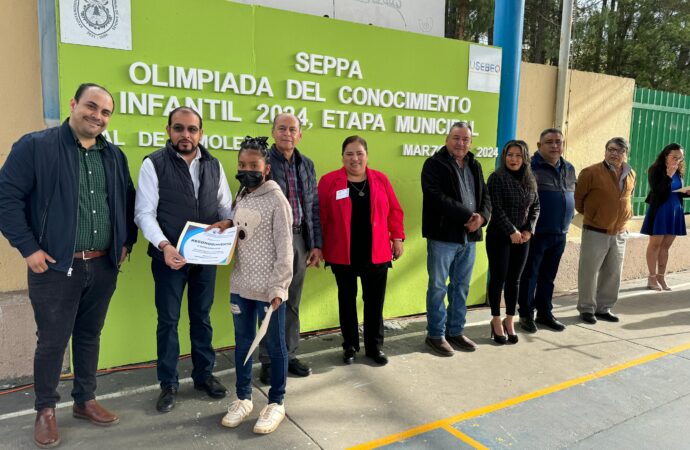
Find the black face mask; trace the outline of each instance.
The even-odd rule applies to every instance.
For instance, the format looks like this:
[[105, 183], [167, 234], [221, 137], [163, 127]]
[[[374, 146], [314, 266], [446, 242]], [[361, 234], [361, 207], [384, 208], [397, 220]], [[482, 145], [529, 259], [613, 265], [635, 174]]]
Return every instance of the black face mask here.
[[251, 189], [256, 187], [262, 184], [264, 177], [263, 173], [260, 171], [238, 170], [238, 171], [235, 177], [240, 183], [243, 187]]

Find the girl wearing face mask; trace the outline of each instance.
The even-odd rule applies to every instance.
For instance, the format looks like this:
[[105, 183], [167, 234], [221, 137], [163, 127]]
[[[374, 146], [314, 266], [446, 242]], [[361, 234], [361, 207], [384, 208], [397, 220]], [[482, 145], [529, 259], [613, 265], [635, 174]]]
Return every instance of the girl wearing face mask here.
[[[267, 138], [263, 137], [252, 138], [247, 137], [240, 147], [238, 158], [238, 171], [236, 176], [241, 186], [234, 205], [234, 223], [237, 227], [238, 239], [235, 254], [235, 263], [231, 278], [231, 305], [235, 334], [236, 392], [238, 399], [231, 403], [221, 425], [232, 428], [237, 427], [253, 411], [251, 378], [252, 370], [252, 357], [244, 365], [244, 360], [256, 335], [257, 323], [263, 320], [269, 307], [274, 309], [264, 338], [271, 362], [271, 385], [268, 395], [268, 404], [261, 412], [254, 428], [254, 433], [267, 434], [275, 430], [285, 416], [283, 401], [286, 386], [287, 370], [287, 352], [285, 340], [285, 304], [292, 275], [293, 254], [291, 233], [292, 227], [292, 215], [290, 207], [278, 184], [271, 180]], [[222, 221], [210, 226], [225, 229], [231, 225], [230, 221]]]

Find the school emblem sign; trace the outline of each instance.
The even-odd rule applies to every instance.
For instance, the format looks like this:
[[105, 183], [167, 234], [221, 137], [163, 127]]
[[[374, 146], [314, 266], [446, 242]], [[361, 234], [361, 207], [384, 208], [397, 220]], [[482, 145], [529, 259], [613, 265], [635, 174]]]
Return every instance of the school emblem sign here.
[[118, 49], [131, 50], [131, 0], [60, 0], [59, 4], [60, 12], [60, 26], [61, 42], [66, 43], [77, 44]]
[[77, 0], [74, 4], [74, 13], [79, 23], [95, 35], [103, 35], [113, 28], [117, 29], [117, 7], [116, 0]]

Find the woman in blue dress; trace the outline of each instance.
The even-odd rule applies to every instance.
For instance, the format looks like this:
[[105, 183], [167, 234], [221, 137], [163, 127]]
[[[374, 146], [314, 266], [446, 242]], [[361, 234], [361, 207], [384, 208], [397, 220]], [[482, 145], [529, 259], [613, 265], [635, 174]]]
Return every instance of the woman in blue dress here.
[[646, 254], [646, 258], [649, 272], [648, 283], [648, 288], [652, 290], [671, 290], [664, 278], [670, 248], [676, 236], [686, 235], [686, 228], [683, 207], [682, 198], [688, 196], [688, 192], [672, 192], [683, 187], [684, 167], [684, 149], [678, 143], [672, 143], [665, 147], [648, 170], [648, 179], [650, 186], [650, 191], [645, 201], [649, 205], [643, 223], [641, 232], [650, 236]]

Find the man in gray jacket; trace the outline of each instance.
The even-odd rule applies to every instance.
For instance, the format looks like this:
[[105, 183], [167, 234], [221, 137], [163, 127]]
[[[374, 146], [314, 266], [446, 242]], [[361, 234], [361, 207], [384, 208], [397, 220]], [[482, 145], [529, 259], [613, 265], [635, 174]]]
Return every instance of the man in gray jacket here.
[[[311, 375], [311, 368], [296, 358], [296, 354], [299, 344], [300, 333], [299, 308], [306, 269], [308, 267], [318, 267], [322, 258], [321, 249], [322, 243], [316, 175], [313, 162], [296, 148], [302, 137], [300, 121], [295, 115], [283, 113], [275, 117], [272, 129], [272, 135], [275, 142], [270, 151], [272, 179], [278, 183], [291, 206], [293, 214], [293, 277], [289, 288], [286, 315], [286, 340], [288, 351], [288, 371], [295, 375], [305, 377]], [[270, 366], [268, 356], [263, 345], [260, 349], [261, 372], [259, 377], [263, 383], [268, 384], [270, 380]]]

